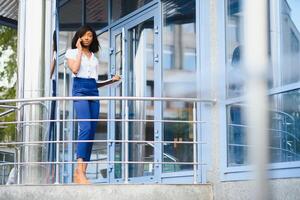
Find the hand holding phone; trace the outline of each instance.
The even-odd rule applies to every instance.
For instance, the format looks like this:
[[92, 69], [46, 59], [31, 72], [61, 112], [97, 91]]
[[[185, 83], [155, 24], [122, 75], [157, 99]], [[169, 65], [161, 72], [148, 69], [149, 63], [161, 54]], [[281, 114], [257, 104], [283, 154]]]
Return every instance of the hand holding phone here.
[[80, 38], [78, 38], [76, 45], [76, 46], [78, 50], [82, 50], [82, 39]]

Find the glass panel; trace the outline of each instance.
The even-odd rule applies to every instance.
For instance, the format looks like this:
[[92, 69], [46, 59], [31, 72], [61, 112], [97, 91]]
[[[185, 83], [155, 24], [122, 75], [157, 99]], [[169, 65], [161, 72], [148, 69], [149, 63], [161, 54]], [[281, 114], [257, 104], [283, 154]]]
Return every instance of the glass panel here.
[[227, 7], [226, 30], [226, 62], [227, 68], [226, 66], [227, 93], [227, 97], [231, 98], [236, 97], [242, 95], [244, 88], [244, 79], [243, 75], [244, 73], [240, 64], [241, 56], [241, 33], [242, 9], [241, 0], [227, 0]]
[[[269, 124], [269, 136], [270, 162], [272, 163], [281, 162], [300, 161], [300, 107], [294, 105], [300, 105], [300, 89], [292, 91], [274, 95], [270, 97]], [[243, 107], [235, 105], [231, 105], [227, 107], [227, 118], [228, 122], [227, 126], [228, 132], [228, 166], [244, 165], [248, 164], [247, 157], [248, 146], [247, 145], [247, 137], [245, 133], [245, 122], [243, 118]]]
[[[72, 88], [71, 81], [72, 83], [72, 77], [70, 70], [66, 67], [66, 72], [65, 76], [64, 76], [65, 62], [64, 63], [65, 58], [64, 53], [65, 55], [66, 50], [71, 48], [71, 43], [73, 36], [76, 33], [72, 31], [60, 31], [59, 33], [58, 50], [57, 48], [58, 56], [58, 68], [54, 70], [58, 70], [58, 78], [51, 82], [52, 96], [70, 96], [70, 92]], [[59, 131], [61, 136], [60, 139], [71, 140], [77, 137], [77, 123], [69, 122], [64, 123], [65, 127], [64, 128], [68, 131], [63, 131], [63, 122], [60, 122], [60, 129]], [[72, 161], [72, 158], [75, 158], [74, 149], [77, 145], [74, 143], [65, 143], [60, 145], [60, 151], [61, 157], [63, 161]], [[63, 108], [65, 108], [65, 119], [69, 120], [75, 117], [70, 113], [73, 113], [73, 106], [72, 101], [65, 101], [60, 107], [60, 118], [63, 119]], [[49, 161], [55, 161], [56, 157], [56, 144], [48, 144], [48, 157]], [[64, 182], [71, 181], [72, 177], [71, 173], [72, 169], [72, 165], [64, 164], [61, 173], [70, 174], [70, 176], [64, 176]], [[52, 123], [50, 128], [49, 135], [49, 140], [56, 140], [56, 134], [57, 132], [56, 127], [56, 123]], [[49, 167], [49, 180], [52, 184], [55, 180], [55, 165], [51, 164], [46, 166]], [[56, 102], [53, 101], [51, 105], [51, 112], [52, 114], [51, 119], [56, 119]], [[66, 84], [64, 89], [64, 78]], [[54, 76], [57, 74], [54, 72]]]
[[231, 105], [227, 107], [227, 140], [228, 156], [227, 154], [228, 162], [228, 166], [234, 166], [243, 165], [247, 164], [248, 160], [247, 159], [247, 152], [248, 148], [247, 143], [246, 126], [245, 121], [243, 117], [244, 108], [242, 106], [238, 105]]
[[[196, 78], [196, 45], [195, 0], [188, 1], [174, 0], [163, 0], [163, 40], [163, 97], [197, 97]], [[184, 144], [165, 144], [163, 148], [163, 160], [166, 162], [192, 162], [193, 154], [193, 144]], [[193, 128], [192, 123], [163, 123], [163, 129], [164, 131], [163, 136], [164, 140], [171, 141], [193, 141]], [[165, 102], [163, 105], [163, 120], [192, 120], [192, 104], [180, 102]], [[163, 172], [168, 172], [192, 169], [192, 165], [163, 165]]]
[[112, 21], [115, 21], [134, 11], [152, 1], [153, 0], [121, 0], [123, 1], [117, 0], [112, 0]]
[[[300, 35], [299, 31], [300, 25], [300, 2], [296, 0], [280, 0], [280, 9], [273, 12], [280, 12], [278, 25], [269, 29], [275, 30], [272, 36], [270, 45], [274, 51], [272, 59], [272, 66], [268, 83], [269, 88], [274, 87], [280, 88], [285, 85], [293, 83], [299, 83], [300, 79], [300, 73], [299, 69], [300, 65]], [[270, 96], [269, 101], [270, 105], [269, 109], [269, 135], [270, 163], [296, 161], [300, 160], [299, 153], [299, 138], [299, 105], [299, 90], [293, 90]], [[242, 0], [227, 0], [226, 39], [227, 89], [227, 97], [229, 98], [241, 96], [243, 92], [243, 73], [239, 64], [241, 52], [240, 23], [242, 14], [240, 10]], [[248, 148], [246, 140], [245, 125], [242, 114], [243, 107], [235, 105], [227, 105], [227, 134], [228, 166], [244, 165], [249, 164], [247, 160], [247, 154]]]
[[[73, 31], [78, 29], [83, 23], [83, 11], [82, 0], [72, 0], [68, 1], [58, 1], [60, 6], [61, 6], [59, 10], [59, 19], [60, 29], [63, 30], [68, 30]], [[108, 0], [85, 0], [85, 8], [86, 14], [85, 18], [86, 22], [85, 23], [89, 25], [95, 29], [96, 30], [98, 30], [108, 25]]]
[[281, 10], [280, 14], [281, 14], [280, 20], [281, 26], [281, 45], [280, 51], [281, 55], [281, 62], [279, 68], [281, 69], [276, 70], [278, 79], [276, 82], [278, 86], [298, 82], [300, 81], [300, 34], [299, 29], [300, 31], [300, 1], [296, 0], [281, 0]]
[[108, 0], [86, 0], [86, 20], [87, 24], [91, 26], [95, 29], [98, 30], [108, 25]]
[[[115, 60], [116, 74], [122, 75], [122, 66], [123, 68], [122, 57], [123, 54], [122, 49], [122, 34], [119, 34], [115, 36]], [[115, 144], [115, 161], [122, 161], [123, 151], [123, 144], [118, 142], [116, 143]], [[116, 100], [115, 103], [115, 119], [122, 119], [122, 101], [120, 100]], [[122, 122], [115, 122], [115, 139], [118, 140], [122, 140]], [[122, 164], [117, 163], [116, 165], [115, 163], [115, 178], [121, 178], [122, 176]], [[122, 96], [122, 83], [120, 83], [120, 84], [115, 90], [116, 96]]]
[[295, 90], [293, 91], [287, 92], [270, 97], [271, 102], [270, 127], [270, 142], [271, 162], [279, 162], [300, 161], [300, 98], [300, 90]]
[[69, 1], [57, 1], [61, 7], [60, 6], [59, 13], [59, 22], [60, 30], [73, 30], [73, 31], [77, 29], [81, 26], [82, 22], [82, 0], [71, 0]]
[[[178, 142], [185, 141], [193, 141], [193, 124], [185, 122], [165, 122], [163, 127], [164, 135], [164, 141]], [[164, 162], [193, 162], [193, 144], [183, 144], [165, 143], [163, 146], [163, 158]], [[163, 115], [165, 120], [176, 120], [183, 121], [187, 120], [192, 121], [192, 104], [188, 103], [176, 102], [170, 102], [168, 103], [164, 103], [164, 111]], [[175, 171], [179, 171], [183, 170], [192, 169], [192, 165], [177, 165], [179, 164], [174, 165], [166, 164], [162, 166], [164, 172], [175, 172], [168, 170], [174, 169]]]
[[[1, 165], [0, 168], [0, 185], [5, 185], [8, 179], [9, 174], [14, 166], [15, 165], [10, 165], [6, 164], [8, 165]], [[0, 152], [0, 163], [2, 164], [7, 162], [11, 162], [10, 163], [15, 161], [14, 159], [14, 155], [13, 153], [9, 153], [12, 151], [14, 151], [14, 149], [8, 148], [2, 148], [3, 151]], [[8, 152], [4, 152], [6, 151], [10, 151]]]
[[[153, 58], [154, 48], [154, 20], [153, 18], [138, 25], [129, 31], [130, 59], [128, 78], [128, 96], [145, 97], [154, 97], [154, 62]], [[148, 120], [154, 120], [154, 102], [134, 101], [129, 101], [129, 119]], [[129, 157], [130, 161], [154, 162], [154, 145], [151, 143], [131, 143], [129, 146]], [[129, 140], [142, 140], [153, 141], [154, 129], [154, 122], [129, 122]], [[132, 177], [153, 175], [153, 164], [129, 164], [129, 176]]]

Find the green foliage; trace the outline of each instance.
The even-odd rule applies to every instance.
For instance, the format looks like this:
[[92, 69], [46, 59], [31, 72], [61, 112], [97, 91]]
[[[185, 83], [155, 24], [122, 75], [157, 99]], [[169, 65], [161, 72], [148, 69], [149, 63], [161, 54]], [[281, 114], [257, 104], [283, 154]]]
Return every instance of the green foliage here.
[[[0, 83], [2, 82], [9, 83], [4, 86], [1, 83], [0, 90], [0, 99], [12, 99], [16, 98], [16, 79], [15, 77], [17, 73], [17, 30], [4, 26], [0, 26], [0, 59], [5, 59], [4, 63], [0, 67]], [[2, 125], [7, 128], [0, 127], [0, 141], [15, 140], [16, 126], [12, 124], [10, 125]], [[16, 117], [14, 112], [10, 114], [0, 118], [0, 122], [7, 121], [15, 121]], [[0, 109], [0, 113], [4, 111], [4, 109]]]

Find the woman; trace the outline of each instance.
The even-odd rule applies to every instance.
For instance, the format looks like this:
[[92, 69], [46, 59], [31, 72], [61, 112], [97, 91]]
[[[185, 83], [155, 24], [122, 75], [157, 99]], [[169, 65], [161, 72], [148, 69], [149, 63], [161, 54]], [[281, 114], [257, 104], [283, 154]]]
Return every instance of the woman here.
[[[73, 74], [73, 91], [72, 89], [73, 96], [99, 96], [97, 88], [114, 82], [120, 80], [120, 76], [115, 76], [111, 79], [103, 82], [97, 83], [96, 81], [98, 78], [97, 67], [99, 64], [98, 60], [95, 56], [94, 53], [98, 52], [99, 48], [99, 43], [97, 39], [95, 31], [90, 26], [82, 26], [76, 33], [72, 40], [72, 49], [67, 50], [66, 55], [68, 65]], [[79, 142], [77, 145], [77, 167], [74, 173], [74, 183], [87, 184], [89, 183], [86, 176], [87, 163], [82, 163], [90, 161], [91, 152], [93, 143], [89, 142]], [[99, 111], [99, 101], [93, 100], [75, 100], [74, 103], [75, 110], [78, 119], [98, 119]], [[81, 121], [79, 124], [79, 135], [78, 140], [93, 140], [95, 134], [97, 122], [95, 121]]]

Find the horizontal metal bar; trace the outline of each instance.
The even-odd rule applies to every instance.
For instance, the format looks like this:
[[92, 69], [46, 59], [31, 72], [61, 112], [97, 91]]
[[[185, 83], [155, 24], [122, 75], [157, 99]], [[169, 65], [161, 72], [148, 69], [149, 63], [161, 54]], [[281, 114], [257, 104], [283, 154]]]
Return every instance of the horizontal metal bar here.
[[[83, 161], [79, 163], [96, 164], [160, 164], [160, 165], [164, 164], [181, 165], [207, 165], [206, 163], [192, 162], [154, 162], [136, 161], [126, 161], [128, 162], [122, 161]], [[48, 162], [21, 162], [13, 163], [15, 162], [0, 163], [0, 166], [7, 165], [38, 165], [55, 164], [76, 164], [79, 162], [75, 161], [62, 161], [58, 162], [54, 161], [50, 161]]]
[[[270, 128], [266, 130], [271, 132], [273, 132], [271, 131], [276, 132], [283, 133], [290, 136], [291, 137], [297, 140], [298, 141], [300, 141], [300, 139], [299, 139], [294, 135], [290, 132], [283, 130], [276, 129]], [[246, 128], [244, 129], [248, 128], [252, 128], [247, 125], [237, 124], [228, 124], [228, 126], [235, 127]]]
[[67, 101], [74, 100], [123, 100], [142, 101], [175, 101], [194, 102], [212, 103], [216, 103], [216, 99], [209, 99], [189, 98], [178, 98], [158, 97], [128, 97], [130, 96], [125, 97], [121, 97], [101, 96], [78, 96], [72, 97], [42, 97], [38, 98], [22, 99], [12, 99], [0, 100], [0, 104], [11, 103], [23, 102], [50, 101], [58, 101], [63, 100]]
[[55, 122], [78, 122], [87, 121], [94, 122], [92, 121], [101, 122], [156, 122], [175, 123], [208, 123], [204, 121], [198, 121], [180, 120], [158, 120], [140, 119], [58, 119], [54, 119], [52, 120], [43, 120], [25, 121], [18, 121], [4, 122], [0, 122], [0, 125], [16, 124], [33, 123]]
[[10, 109], [8, 108], [13, 109], [18, 109], [18, 107], [16, 106], [4, 105], [0, 105], [0, 108], [3, 108]]
[[15, 109], [11, 109], [9, 110], [8, 110], [4, 112], [0, 113], [0, 117], [6, 116], [7, 115], [15, 111]]
[[206, 142], [196, 141], [197, 142], [191, 141], [154, 141], [136, 140], [94, 140], [67, 140], [63, 141], [39, 141], [21, 142], [10, 142], [0, 143], [0, 148], [1, 146], [14, 145], [35, 144], [50, 144], [55, 143], [53, 144], [59, 143], [57, 144], [74, 143], [92, 143], [90, 142], [97, 143], [148, 143], [153, 144], [157, 143], [174, 144], [207, 144]]

